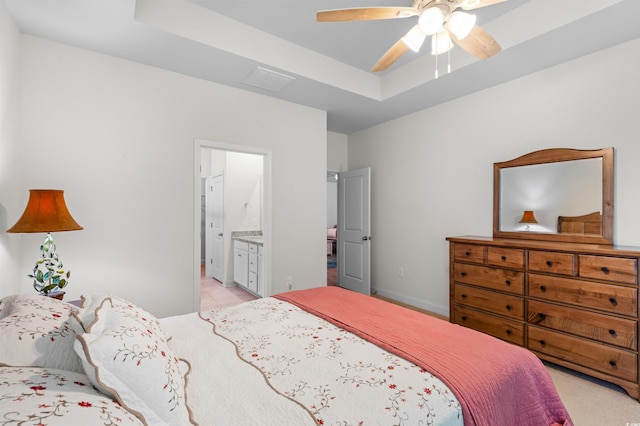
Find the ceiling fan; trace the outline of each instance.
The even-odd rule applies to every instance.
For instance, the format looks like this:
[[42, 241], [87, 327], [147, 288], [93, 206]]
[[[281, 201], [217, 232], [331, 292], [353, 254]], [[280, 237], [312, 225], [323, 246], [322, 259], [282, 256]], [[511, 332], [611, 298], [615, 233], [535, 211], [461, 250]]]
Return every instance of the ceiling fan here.
[[432, 54], [437, 55], [449, 51], [453, 46], [454, 41], [467, 52], [481, 59], [486, 59], [498, 53], [501, 49], [497, 42], [486, 32], [475, 24], [476, 16], [455, 9], [472, 10], [502, 2], [507, 0], [413, 0], [412, 7], [378, 7], [339, 9], [317, 12], [316, 18], [317, 22], [340, 22], [404, 18], [418, 16], [418, 23], [413, 27], [384, 54], [371, 70], [377, 72], [386, 70], [410, 48], [417, 52], [428, 35], [432, 35]]

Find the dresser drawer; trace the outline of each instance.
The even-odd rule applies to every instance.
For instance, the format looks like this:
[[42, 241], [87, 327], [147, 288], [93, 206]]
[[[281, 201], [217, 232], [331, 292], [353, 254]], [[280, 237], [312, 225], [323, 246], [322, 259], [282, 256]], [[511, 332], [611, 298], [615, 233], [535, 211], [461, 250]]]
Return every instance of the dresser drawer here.
[[520, 271], [516, 271], [475, 265], [465, 264], [456, 262], [454, 265], [454, 278], [456, 282], [469, 284], [522, 295], [524, 294], [524, 273]]
[[514, 318], [522, 321], [524, 318], [524, 300], [520, 297], [497, 293], [492, 291], [464, 285], [455, 284], [455, 299], [456, 303], [462, 304], [505, 316]]
[[583, 255], [579, 255], [579, 275], [580, 277], [619, 282], [624, 283], [633, 284], [637, 284], [637, 259], [600, 256]]
[[528, 302], [527, 317], [527, 323], [557, 330], [598, 341], [619, 346], [626, 349], [637, 349], [637, 322], [633, 320], [614, 317], [608, 315], [575, 309], [553, 304], [531, 300]]
[[455, 323], [474, 329], [504, 340], [521, 346], [524, 345], [524, 324], [513, 320], [507, 319], [503, 317], [482, 312], [460, 306], [456, 306], [454, 319]]
[[528, 258], [529, 264], [528, 269], [531, 271], [545, 272], [549, 273], [573, 276], [575, 269], [575, 258], [574, 254], [531, 250], [528, 254]]
[[520, 269], [524, 269], [525, 251], [522, 249], [515, 249], [492, 247], [487, 247], [487, 263], [491, 265]]
[[561, 334], [556, 332], [533, 326], [528, 326], [528, 348], [533, 351], [577, 364], [617, 377], [637, 383], [637, 374], [638, 362], [637, 355], [632, 352], [574, 337]]
[[622, 315], [637, 316], [637, 289], [633, 288], [586, 281], [576, 279], [541, 275], [531, 273], [528, 277], [528, 295], [532, 297], [566, 303], [574, 305], [617, 313]]
[[454, 256], [456, 261], [462, 260], [482, 264], [484, 261], [484, 256], [485, 246], [478, 245], [460, 244], [456, 243], [454, 247]]

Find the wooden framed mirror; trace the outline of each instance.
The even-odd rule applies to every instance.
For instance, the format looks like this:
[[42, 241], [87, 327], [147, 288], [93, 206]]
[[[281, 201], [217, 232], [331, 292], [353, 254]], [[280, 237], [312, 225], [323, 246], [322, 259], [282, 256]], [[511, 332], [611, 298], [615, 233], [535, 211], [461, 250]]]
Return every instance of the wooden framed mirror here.
[[533, 152], [506, 162], [494, 163], [494, 198], [493, 237], [600, 244], [613, 244], [613, 147], [596, 150], [550, 149]]

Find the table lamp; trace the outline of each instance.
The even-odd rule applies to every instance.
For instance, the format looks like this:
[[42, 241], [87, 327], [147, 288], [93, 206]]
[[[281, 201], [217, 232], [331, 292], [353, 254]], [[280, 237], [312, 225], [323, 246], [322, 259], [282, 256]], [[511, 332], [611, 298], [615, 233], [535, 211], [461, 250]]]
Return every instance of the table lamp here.
[[523, 214], [522, 219], [518, 222], [526, 224], [525, 229], [525, 231], [529, 231], [530, 225], [528, 224], [536, 224], [538, 223], [534, 215], [534, 211], [527, 211], [525, 210]]
[[27, 276], [33, 279], [34, 289], [40, 293], [45, 295], [62, 298], [64, 292], [58, 291], [67, 286], [71, 271], [66, 271], [56, 252], [56, 247], [51, 232], [79, 230], [84, 229], [71, 217], [64, 200], [64, 191], [48, 189], [29, 189], [30, 195], [24, 212], [14, 226], [7, 230], [8, 233], [36, 233], [43, 232], [47, 233], [44, 243], [40, 246], [41, 256], [36, 262], [32, 273]]

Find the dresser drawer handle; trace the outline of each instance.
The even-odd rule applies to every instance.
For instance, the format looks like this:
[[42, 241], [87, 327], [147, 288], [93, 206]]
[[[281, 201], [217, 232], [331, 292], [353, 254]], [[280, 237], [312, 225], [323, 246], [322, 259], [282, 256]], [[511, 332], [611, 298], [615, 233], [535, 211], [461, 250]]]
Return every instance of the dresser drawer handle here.
[[466, 251], [465, 254], [465, 256], [470, 256], [471, 254], [471, 252], [470, 251]]
[[464, 299], [468, 298], [467, 297], [467, 295], [465, 294], [461, 294], [461, 298]]
[[546, 314], [542, 313], [539, 313], [538, 316], [540, 320], [540, 321], [544, 321], [546, 318]]
[[610, 360], [609, 363], [610, 366], [615, 368], [617, 365], [616, 361], [614, 360]]
[[541, 291], [542, 292], [546, 292], [547, 288], [545, 287], [547, 286], [541, 285], [539, 287]]
[[461, 272], [461, 276], [463, 277], [467, 276], [467, 273], [465, 272]]
[[508, 287], [509, 286], [511, 285], [511, 281], [510, 280], [506, 280], [505, 283]]
[[546, 261], [546, 265], [549, 267], [553, 266], [553, 262], [551, 261]]
[[511, 335], [512, 333], [513, 332], [509, 329], [507, 329], [506, 332], [507, 335]]
[[544, 340], [540, 340], [539, 342], [542, 347], [546, 346], [546, 341]]
[[616, 336], [617, 333], [616, 332], [614, 329], [610, 329], [609, 332], [610, 335], [612, 336]]
[[511, 311], [512, 309], [513, 308], [509, 305], [506, 305], [506, 309], [507, 311]]
[[615, 297], [610, 297], [609, 300], [612, 305], [617, 306], [618, 303]]
[[461, 320], [464, 321], [468, 320], [467, 319], [467, 316], [463, 315], [462, 317], [461, 315]]
[[609, 270], [607, 267], [602, 267], [601, 270], [604, 274], [609, 274], [610, 271]]
[[501, 256], [501, 260], [504, 261], [508, 260], [507, 259], [506, 256]]

